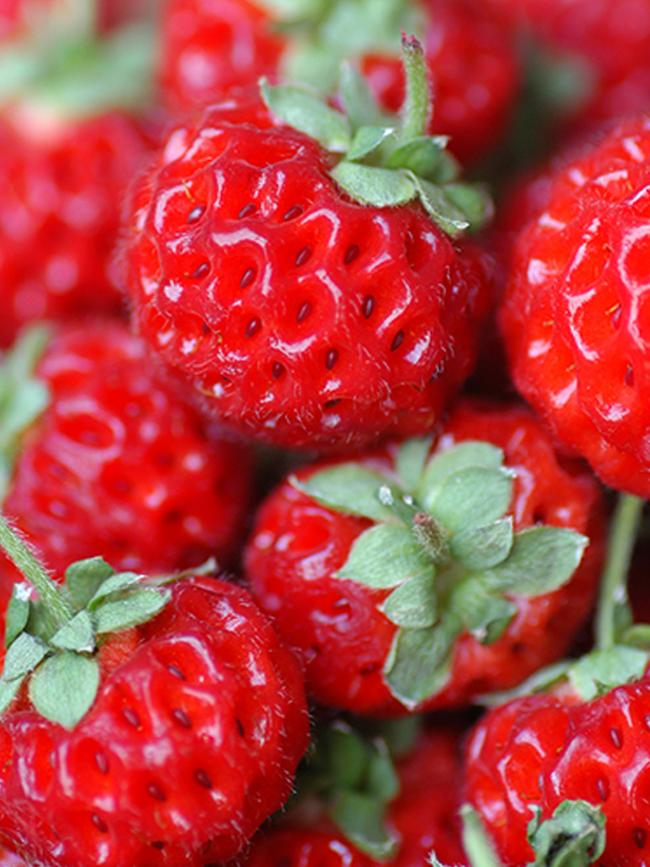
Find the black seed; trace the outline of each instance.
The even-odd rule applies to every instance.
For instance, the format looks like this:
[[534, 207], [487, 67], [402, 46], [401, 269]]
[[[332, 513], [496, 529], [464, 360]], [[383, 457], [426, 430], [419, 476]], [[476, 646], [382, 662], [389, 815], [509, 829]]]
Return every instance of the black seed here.
[[634, 841], [637, 847], [640, 849], [646, 848], [645, 847], [647, 839], [647, 833], [644, 829], [636, 827], [633, 831], [633, 835]]
[[622, 309], [620, 305], [619, 305], [614, 312], [611, 318], [611, 321], [614, 328], [619, 328], [622, 313]]
[[612, 742], [617, 749], [621, 749], [623, 744], [623, 740], [622, 735], [620, 729], [613, 727], [609, 732]]
[[187, 219], [188, 223], [191, 224], [195, 223], [201, 218], [205, 211], [205, 205], [196, 205], [189, 213]]
[[176, 722], [184, 728], [189, 729], [193, 726], [190, 719], [186, 712], [183, 709], [177, 708], [172, 711], [172, 716]]
[[167, 667], [168, 672], [173, 676], [182, 681], [187, 680], [184, 674], [178, 667], [173, 664], [169, 664]]
[[259, 318], [254, 318], [249, 321], [245, 333], [248, 338], [252, 337], [260, 330], [261, 324]]
[[378, 671], [380, 667], [378, 663], [371, 663], [360, 669], [360, 674], [363, 676], [368, 676]]
[[400, 329], [395, 335], [392, 342], [390, 347], [391, 351], [395, 351], [402, 345], [404, 338], [404, 332]]
[[306, 263], [311, 256], [312, 255], [312, 251], [310, 247], [303, 247], [298, 253], [295, 260], [295, 264], [299, 267]]
[[256, 209], [255, 205], [253, 203], [249, 203], [243, 206], [238, 215], [238, 219], [242, 219], [254, 213]]
[[311, 313], [312, 307], [311, 303], [308, 301], [304, 301], [298, 311], [297, 318], [297, 323], [302, 323], [309, 315]]
[[104, 833], [108, 833], [108, 827], [102, 818], [97, 814], [92, 812], [91, 820], [94, 825], [100, 832]]
[[332, 370], [336, 363], [339, 357], [339, 352], [335, 349], [329, 349], [326, 355], [325, 365], [328, 370]]
[[245, 731], [244, 726], [240, 719], [236, 717], [235, 722], [238, 732], [241, 737], [245, 737]]
[[203, 322], [201, 326], [201, 330], [203, 335], [208, 336], [211, 332], [211, 330], [207, 323]]
[[599, 777], [596, 783], [596, 787], [600, 798], [603, 802], [609, 797], [610, 789], [608, 781], [604, 777]]
[[366, 295], [363, 301], [362, 308], [363, 315], [367, 320], [372, 314], [374, 309], [375, 303], [374, 297], [370, 295]]
[[147, 787], [147, 791], [150, 796], [154, 799], [162, 802], [166, 801], [167, 797], [160, 787], [155, 783], [149, 783]]
[[158, 850], [163, 850], [165, 847], [165, 843], [162, 841], [155, 841], [151, 843], [152, 848], [154, 848]]
[[633, 387], [635, 379], [634, 374], [634, 370], [632, 366], [628, 364], [624, 376], [624, 380], [625, 384], [629, 387]]
[[192, 274], [192, 278], [199, 279], [203, 277], [208, 274], [210, 270], [210, 266], [208, 262], [203, 262], [199, 264]]
[[341, 399], [340, 398], [338, 399], [332, 399], [327, 401], [322, 405], [326, 409], [331, 409], [335, 407], [341, 403]]
[[355, 243], [347, 248], [344, 257], [344, 263], [347, 265], [351, 264], [359, 255], [360, 251], [359, 247]]
[[303, 213], [303, 208], [298, 205], [294, 205], [285, 212], [283, 219], [287, 221], [294, 219], [299, 216]]
[[95, 754], [95, 762], [98, 769], [102, 774], [107, 774], [109, 769], [109, 765], [108, 760], [105, 754], [98, 750]]
[[130, 708], [125, 708], [122, 712], [125, 719], [128, 723], [134, 727], [139, 728], [141, 724], [140, 718], [136, 711]]
[[194, 772], [194, 776], [198, 784], [207, 789], [212, 789], [213, 786], [212, 781], [206, 772], [201, 769], [198, 769]]
[[256, 268], [248, 268], [243, 274], [240, 280], [240, 287], [245, 288], [249, 287], [253, 282], [255, 278], [256, 274]]
[[169, 509], [164, 515], [164, 520], [166, 523], [173, 524], [178, 523], [182, 519], [183, 515], [180, 509]]
[[272, 366], [272, 375], [273, 379], [280, 379], [284, 373], [285, 369], [283, 365], [278, 362], [274, 362]]

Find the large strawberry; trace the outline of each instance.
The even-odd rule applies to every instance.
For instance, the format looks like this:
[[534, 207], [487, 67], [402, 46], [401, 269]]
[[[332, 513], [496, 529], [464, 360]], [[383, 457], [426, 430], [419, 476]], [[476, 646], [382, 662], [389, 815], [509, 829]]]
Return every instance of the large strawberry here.
[[[392, 867], [423, 867], [433, 847], [442, 859], [459, 866], [465, 862], [457, 813], [460, 803], [461, 760], [459, 734], [452, 728], [433, 728], [409, 738], [403, 755], [393, 766], [387, 742], [380, 738], [369, 742], [345, 724], [335, 723], [317, 738], [316, 754], [307, 769], [297, 802], [280, 826], [262, 835], [255, 841], [245, 862], [247, 867], [378, 867], [382, 864]], [[314, 785], [323, 795], [326, 790], [330, 820], [318, 814], [313, 801]], [[332, 818], [339, 828], [333, 828]]]
[[[251, 491], [251, 462], [246, 448], [216, 438], [170, 384], [152, 370], [143, 345], [120, 324], [103, 322], [83, 327], [66, 326], [49, 334], [41, 329], [29, 331], [0, 367], [0, 496], [5, 510], [42, 552], [49, 566], [61, 573], [68, 563], [98, 553], [122, 569], [166, 571], [196, 565], [214, 554], [223, 559], [233, 555], [241, 534]], [[7, 576], [9, 565], [0, 554], [0, 574]]]
[[396, 111], [402, 100], [404, 81], [399, 61], [399, 32], [415, 32], [423, 41], [427, 65], [434, 82], [435, 108], [429, 130], [450, 135], [452, 151], [464, 161], [486, 153], [497, 141], [506, 124], [520, 83], [514, 39], [482, 0], [328, 0], [292, 0], [288, 3], [274, 0], [222, 0], [218, 3], [201, 0], [171, 0], [166, 8], [161, 65], [163, 86], [169, 102], [177, 111], [210, 103], [233, 86], [254, 83], [261, 75], [283, 76], [329, 90], [335, 84], [341, 59], [358, 59], [372, 88], [384, 107]]
[[70, 8], [84, 5], [67, 1], [59, 4], [44, 4], [49, 11], [35, 17], [34, 30], [0, 47], [0, 186], [0, 346], [9, 345], [24, 322], [45, 318], [68, 318], [88, 312], [119, 312], [122, 305], [109, 265], [117, 237], [122, 197], [152, 148], [151, 136], [130, 110], [146, 97], [147, 36], [135, 25], [102, 40], [90, 37], [70, 19]]
[[610, 486], [644, 496], [650, 494], [650, 461], [647, 444], [650, 411], [644, 397], [648, 384], [648, 330], [644, 288], [648, 282], [647, 251], [648, 242], [646, 189], [650, 172], [650, 121], [645, 117], [619, 124], [602, 143], [578, 156], [555, 175], [542, 208], [516, 240], [511, 260], [511, 273], [500, 319], [516, 386], [547, 420], [564, 445], [587, 458], [598, 475]]
[[455, 162], [442, 151], [442, 140], [423, 136], [428, 110], [426, 73], [418, 43], [406, 40], [405, 57], [410, 83], [403, 123], [382, 118], [359, 77], [347, 68], [343, 99], [354, 122], [301, 88], [263, 86], [264, 103], [256, 90], [234, 96], [206, 111], [197, 125], [178, 128], [136, 192], [124, 251], [137, 328], [167, 365], [183, 374], [206, 408], [230, 428], [289, 447], [349, 448], [388, 434], [428, 431], [447, 399], [472, 369], [478, 325], [490, 295], [485, 259], [471, 244], [451, 239], [485, 211], [480, 191], [457, 184]]
[[153, 581], [135, 573], [116, 573], [99, 557], [74, 564], [66, 570], [64, 588], [56, 587], [34, 556], [0, 518], [0, 543], [39, 594], [39, 602], [30, 601], [25, 583], [13, 595], [7, 619], [6, 653], [0, 687], [2, 726], [0, 733], [0, 838], [30, 862], [45, 867], [157, 867], [198, 867], [235, 856], [269, 813], [279, 808], [290, 794], [294, 770], [307, 745], [308, 723], [301, 677], [297, 665], [245, 591], [222, 581], [197, 575], [170, 581]]
[[[564, 662], [538, 674], [521, 688], [522, 695], [489, 712], [477, 726], [468, 747], [466, 765], [466, 795], [479, 812], [504, 862], [511, 866], [530, 863], [529, 831], [535, 831], [540, 819], [548, 819], [566, 810], [566, 800], [592, 805], [606, 822], [605, 835], [592, 859], [548, 863], [590, 864], [594, 860], [603, 867], [628, 867], [645, 864], [650, 846], [647, 793], [650, 740], [650, 681], [647, 676], [650, 653], [650, 625], [632, 623], [625, 584], [632, 545], [643, 502], [632, 497], [623, 497], [615, 514], [601, 592], [601, 601], [596, 622], [596, 648], [578, 661]], [[571, 837], [567, 823], [559, 822], [555, 842]]]
[[263, 607], [273, 616], [281, 633], [301, 654], [306, 664], [308, 689], [321, 704], [375, 715], [470, 703], [477, 695], [512, 685], [565, 651], [590, 607], [594, 594], [601, 549], [601, 510], [598, 486], [583, 468], [560, 461], [538, 421], [524, 408], [466, 403], [459, 404], [432, 438], [399, 442], [346, 463], [322, 463], [302, 468], [272, 493], [260, 511], [245, 556], [249, 584]]

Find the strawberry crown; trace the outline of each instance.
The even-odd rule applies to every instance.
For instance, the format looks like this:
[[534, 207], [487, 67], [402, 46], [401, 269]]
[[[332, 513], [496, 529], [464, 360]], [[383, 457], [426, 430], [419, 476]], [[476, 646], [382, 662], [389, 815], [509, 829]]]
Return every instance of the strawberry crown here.
[[[563, 801], [548, 820], [542, 822], [539, 808], [532, 808], [533, 816], [528, 827], [528, 840], [535, 855], [535, 861], [529, 862], [528, 867], [586, 867], [597, 862], [604, 852], [606, 843], [605, 818], [601, 809], [581, 800]], [[472, 806], [465, 804], [460, 810], [463, 826], [463, 843], [471, 867], [505, 867], [496, 854], [479, 816]], [[447, 867], [432, 852], [429, 859], [430, 867]]]
[[331, 510], [372, 520], [372, 526], [357, 537], [345, 562], [334, 577], [362, 584], [371, 590], [390, 591], [379, 607], [397, 630], [383, 670], [384, 681], [395, 698], [410, 711], [443, 689], [450, 678], [455, 643], [462, 634], [470, 633], [483, 644], [490, 645], [501, 637], [517, 612], [516, 598], [540, 596], [558, 589], [569, 581], [579, 564], [589, 540], [571, 529], [539, 525], [515, 532], [510, 513], [515, 475], [505, 464], [504, 452], [488, 442], [466, 441], [430, 457], [432, 441], [428, 438], [405, 441], [396, 452], [396, 474], [388, 476], [357, 463], [342, 463], [315, 473], [305, 480], [292, 479], [293, 486]]
[[0, 364], [0, 505], [6, 496], [10, 483], [14, 465], [25, 433], [48, 406], [50, 397], [46, 383], [35, 376], [35, 371], [49, 340], [50, 334], [46, 327], [35, 326], [25, 331], [12, 349], [5, 356]]
[[97, 31], [97, 0], [59, 0], [54, 3], [27, 5], [25, 31], [0, 48], [0, 103], [5, 104], [25, 101], [32, 106], [41, 107], [64, 117], [80, 118], [94, 115], [113, 108], [135, 108], [147, 103], [152, 94], [155, 45], [152, 28], [144, 23], [130, 24], [100, 37]]
[[[27, 682], [29, 698], [36, 711], [45, 718], [66, 728], [73, 728], [93, 705], [101, 676], [96, 652], [109, 635], [133, 628], [154, 618], [170, 602], [171, 592], [165, 585], [189, 575], [212, 574], [216, 564], [212, 561], [190, 572], [154, 579], [132, 572], [118, 573], [101, 558], [95, 557], [74, 563], [66, 569], [64, 585], [57, 586], [32, 550], [0, 514], [0, 547], [27, 580], [15, 585], [7, 608], [5, 632], [6, 653], [0, 681], [0, 715], [9, 708], [22, 686]], [[38, 593], [38, 599], [34, 598], [33, 589]]]
[[262, 96], [271, 113], [283, 123], [313, 138], [325, 149], [339, 158], [330, 173], [337, 185], [354, 200], [362, 204], [377, 207], [396, 207], [419, 201], [431, 219], [447, 234], [456, 235], [466, 230], [480, 228], [491, 215], [490, 199], [482, 186], [459, 183], [460, 168], [455, 159], [445, 151], [448, 141], [447, 137], [426, 135], [432, 99], [421, 45], [416, 38], [404, 36], [402, 40], [403, 61], [406, 77], [406, 94], [401, 118], [388, 116], [379, 108], [363, 78], [349, 65], [344, 65], [341, 78], [340, 99], [343, 111], [334, 108], [314, 92], [297, 85], [271, 86], [264, 78], [261, 83]]

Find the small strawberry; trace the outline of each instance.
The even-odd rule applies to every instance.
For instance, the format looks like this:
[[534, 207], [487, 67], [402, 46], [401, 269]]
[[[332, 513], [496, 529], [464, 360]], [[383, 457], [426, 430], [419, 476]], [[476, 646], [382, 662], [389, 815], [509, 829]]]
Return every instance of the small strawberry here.
[[230, 584], [195, 574], [157, 582], [132, 572], [115, 573], [100, 557], [73, 564], [66, 570], [64, 588], [57, 587], [31, 552], [0, 518], [0, 544], [39, 594], [39, 602], [31, 601], [23, 583], [13, 594], [7, 618], [6, 653], [0, 687], [0, 838], [31, 863], [51, 867], [201, 866], [235, 856], [269, 814], [280, 807], [290, 794], [294, 770], [307, 745], [308, 722], [300, 673], [294, 660], [246, 592]]
[[319, 744], [303, 785], [302, 797], [312, 797], [309, 774], [320, 787], [329, 787], [330, 820], [300, 806], [300, 797], [285, 823], [259, 837], [253, 844], [245, 867], [368, 867], [423, 867], [432, 848], [443, 858], [459, 866], [465, 862], [457, 814], [460, 798], [461, 759], [458, 732], [451, 729], [429, 729], [415, 737], [394, 767], [382, 739], [366, 742], [346, 724], [334, 723], [321, 738], [329, 747], [329, 755], [322, 756], [323, 743]]
[[600, 559], [602, 516], [598, 486], [582, 468], [559, 461], [550, 439], [533, 416], [523, 408], [464, 402], [457, 406], [433, 438], [401, 442], [345, 463], [322, 463], [303, 468], [272, 493], [260, 511], [244, 559], [253, 593], [306, 663], [308, 689], [321, 704], [376, 715], [467, 704], [479, 695], [515, 684], [565, 651], [591, 606]]
[[[606, 824], [606, 837], [589, 859], [534, 862], [579, 865], [595, 862], [603, 867], [629, 867], [646, 863], [650, 846], [647, 793], [650, 740], [650, 625], [632, 623], [625, 585], [632, 544], [644, 502], [633, 497], [622, 497], [614, 518], [596, 625], [596, 649], [577, 661], [564, 662], [536, 675], [530, 683], [521, 687], [522, 695], [490, 711], [478, 724], [468, 745], [466, 765], [466, 795], [484, 821], [500, 855], [507, 865], [528, 865], [532, 852], [528, 833], [536, 831], [539, 821], [567, 809], [566, 800], [579, 801], [596, 809]], [[560, 840], [571, 836], [566, 824], [559, 823], [555, 835], [556, 856]]]
[[264, 74], [307, 83], [327, 92], [335, 86], [341, 60], [356, 59], [383, 107], [395, 112], [403, 102], [404, 80], [399, 60], [399, 32], [414, 32], [422, 39], [428, 69], [434, 83], [435, 108], [428, 131], [450, 135], [452, 152], [464, 162], [485, 154], [497, 142], [508, 121], [519, 85], [519, 71], [514, 39], [481, 0], [363, 0], [351, 3], [346, 0], [292, 0], [288, 3], [271, 0], [222, 0], [218, 4], [199, 0], [170, 0], [165, 13], [161, 64], [163, 89], [171, 106], [178, 111], [207, 104], [234, 86], [248, 85]]
[[647, 181], [650, 170], [650, 121], [645, 117], [621, 123], [601, 142], [556, 172], [541, 211], [525, 228], [514, 243], [510, 277], [501, 312], [501, 324], [515, 384], [530, 403], [544, 416], [563, 445], [586, 458], [604, 482], [615, 488], [645, 496], [650, 495], [650, 460], [646, 434], [650, 424], [650, 410], [644, 398], [649, 373], [644, 288], [648, 281]]
[[0, 208], [0, 347], [9, 345], [23, 324], [36, 319], [72, 318], [88, 312], [120, 312], [122, 303], [109, 266], [118, 231], [122, 196], [153, 147], [152, 137], [130, 109], [142, 103], [147, 92], [148, 35], [137, 24], [101, 39], [91, 37], [71, 13], [91, 5], [67, 2], [44, 5], [31, 30], [0, 47]]
[[[81, 327], [66, 326], [51, 334], [39, 328], [29, 331], [0, 367], [0, 499], [6, 512], [38, 547], [53, 570], [62, 573], [67, 564], [97, 552], [123, 570], [168, 571], [198, 564], [213, 554], [225, 559], [233, 555], [240, 540], [251, 492], [251, 461], [246, 448], [218, 439], [170, 385], [152, 371], [142, 343], [120, 324], [103, 322]], [[13, 572], [0, 553], [0, 577]]]
[[403, 122], [383, 120], [360, 78], [347, 68], [343, 100], [355, 122], [299, 87], [261, 87], [266, 106], [255, 90], [210, 108], [198, 123], [173, 132], [162, 155], [136, 190], [124, 253], [136, 324], [142, 335], [169, 367], [183, 374], [206, 408], [228, 428], [287, 447], [352, 448], [391, 433], [409, 434], [429, 430], [447, 399], [467, 376], [473, 363], [477, 330], [491, 292], [486, 259], [473, 245], [450, 239], [483, 215], [486, 203], [479, 191], [455, 182], [456, 164], [441, 148], [442, 140], [423, 136], [429, 104], [425, 70], [419, 44], [405, 40], [405, 61], [410, 83]]

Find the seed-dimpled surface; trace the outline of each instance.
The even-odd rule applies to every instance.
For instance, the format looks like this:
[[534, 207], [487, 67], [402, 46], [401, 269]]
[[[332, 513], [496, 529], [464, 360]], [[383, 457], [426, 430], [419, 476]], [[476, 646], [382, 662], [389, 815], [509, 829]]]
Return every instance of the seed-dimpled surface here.
[[312, 140], [287, 128], [276, 127], [253, 91], [207, 110], [198, 124], [172, 132], [162, 158], [143, 180], [135, 194], [126, 256], [137, 327], [170, 367], [182, 372], [202, 398], [204, 407], [229, 427], [286, 446], [337, 447], [365, 443], [387, 433], [413, 433], [429, 429], [449, 396], [468, 374], [474, 360], [476, 329], [489, 295], [487, 269], [482, 257], [469, 244], [462, 250], [432, 224], [418, 204], [386, 210], [361, 206], [345, 197], [327, 174], [332, 159]]

